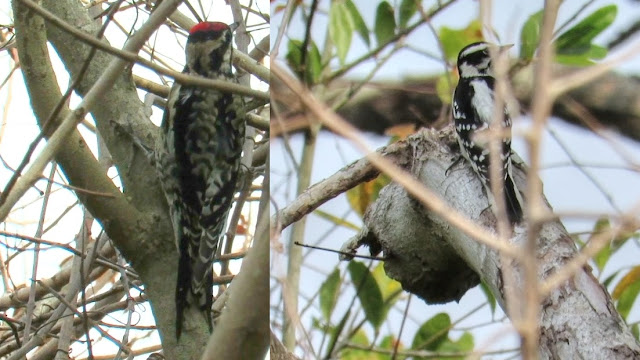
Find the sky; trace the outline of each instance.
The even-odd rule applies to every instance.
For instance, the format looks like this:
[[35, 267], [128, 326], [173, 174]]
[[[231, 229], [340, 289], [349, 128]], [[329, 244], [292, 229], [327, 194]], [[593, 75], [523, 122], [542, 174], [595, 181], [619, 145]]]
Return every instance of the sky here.
[[[611, 211], [613, 207], [592, 181], [573, 166], [567, 165], [569, 159], [551, 133], [568, 146], [572, 156], [587, 165], [608, 165], [612, 168], [587, 167], [585, 171], [607, 190], [613, 199], [613, 203], [624, 211], [640, 201], [640, 174], [624, 169], [628, 166], [611, 144], [588, 131], [552, 118], [543, 141], [543, 169], [540, 174], [544, 185], [544, 192], [552, 206], [558, 212], [579, 210], [596, 212]], [[318, 138], [311, 184], [315, 183], [329, 176], [345, 165], [362, 157], [361, 153], [348, 142], [327, 132], [321, 132]], [[494, 42], [505, 44], [512, 43], [518, 44], [519, 28], [529, 15], [541, 9], [543, 1], [502, 1], [493, 1], [492, 27], [499, 36]], [[374, 81], [395, 81], [442, 72], [444, 65], [416, 51], [400, 50], [374, 75]], [[468, 292], [458, 304], [428, 305], [415, 297], [411, 303], [410, 316], [404, 334], [413, 334], [417, 326], [438, 312], [447, 311], [455, 320], [484, 301], [484, 296], [477, 288]], [[295, 183], [289, 176], [293, 170], [282, 138], [273, 139], [271, 150], [272, 182], [272, 197], [279, 208], [294, 199]], [[345, 263], [340, 264], [335, 254], [310, 250], [305, 257], [301, 278], [302, 296], [306, 300], [314, 295], [319, 285], [336, 265], [345, 270]], [[307, 217], [306, 243], [337, 249], [353, 235], [354, 231], [336, 227], [327, 221], [313, 214]], [[477, 349], [486, 343], [490, 349], [515, 347], [518, 339], [506, 323], [478, 328], [474, 332]], [[433, 20], [434, 29], [443, 26], [461, 28], [477, 16], [478, 1], [465, 0], [457, 2]], [[640, 14], [640, 5], [629, 1], [594, 1], [587, 9], [587, 14], [602, 6], [615, 3], [619, 6], [618, 16], [611, 29], [595, 39], [602, 44], [626, 25], [636, 21]], [[615, 270], [636, 264], [639, 257], [637, 244], [628, 244], [626, 249], [619, 251], [600, 277], [605, 278]], [[407, 37], [406, 42], [428, 53], [437, 54], [437, 46], [431, 31], [425, 25]], [[346, 199], [342, 196], [328, 202], [319, 209], [357, 224], [361, 224], [359, 217], [350, 211]], [[640, 159], [640, 145], [619, 135], [611, 133], [616, 143], [636, 159]], [[317, 16], [312, 28], [312, 38], [317, 40], [320, 50], [327, 29], [326, 16]], [[366, 23], [373, 24], [376, 2], [354, 0]], [[557, 22], [562, 23], [586, 2], [582, 1], [564, 1]], [[590, 231], [594, 221], [570, 219], [563, 222], [570, 232]], [[368, 75], [375, 65], [372, 60], [346, 73], [349, 79], [358, 79]], [[492, 316], [487, 307], [462, 322], [459, 326], [463, 327], [487, 321]], [[367, 50], [364, 44], [355, 34], [351, 49], [347, 57], [347, 63]], [[619, 66], [618, 71], [631, 74], [640, 73], [640, 56]], [[288, 145], [299, 162], [303, 139], [299, 134], [288, 138]], [[387, 145], [389, 137], [367, 134], [366, 138], [372, 149]], [[284, 275], [286, 271], [286, 255], [274, 258], [273, 273]], [[514, 119], [514, 135], [531, 125], [527, 116]], [[301, 39], [303, 32], [299, 13], [292, 21], [290, 26], [298, 30], [288, 31]], [[527, 161], [524, 141], [516, 137], [513, 142], [513, 149]], [[392, 313], [395, 319], [388, 322], [392, 333], [398, 334], [401, 313]], [[329, 1], [320, 1], [319, 14], [328, 14]], [[628, 321], [640, 321], [640, 311], [635, 308]], [[282, 14], [274, 14], [272, 25], [280, 24]], [[281, 56], [286, 53], [286, 38], [281, 48]], [[285, 245], [289, 241], [286, 231], [281, 239]], [[516, 46], [511, 50], [514, 57], [517, 53]], [[632, 42], [637, 46], [639, 38]]]

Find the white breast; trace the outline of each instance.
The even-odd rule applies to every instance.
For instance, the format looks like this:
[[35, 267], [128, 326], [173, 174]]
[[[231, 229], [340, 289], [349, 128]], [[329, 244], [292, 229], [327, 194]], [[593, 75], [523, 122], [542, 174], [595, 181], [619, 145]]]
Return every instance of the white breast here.
[[471, 85], [474, 90], [474, 94], [472, 99], [471, 99], [473, 107], [477, 111], [481, 121], [488, 124], [491, 124], [493, 117], [494, 101], [493, 92], [485, 81], [481, 80], [472, 80]]

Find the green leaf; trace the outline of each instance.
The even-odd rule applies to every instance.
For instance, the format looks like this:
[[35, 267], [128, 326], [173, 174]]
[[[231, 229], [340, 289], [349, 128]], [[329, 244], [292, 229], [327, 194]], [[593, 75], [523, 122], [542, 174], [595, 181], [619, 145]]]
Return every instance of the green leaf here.
[[[464, 353], [469, 352], [473, 350], [474, 342], [473, 336], [469, 332], [465, 332], [457, 341], [453, 341], [449, 339], [447, 339], [438, 347], [437, 352], [443, 354], [460, 353]], [[465, 360], [464, 356], [457, 357], [448, 355], [446, 358], [448, 360]]]
[[377, 283], [380, 290], [383, 301], [382, 317], [385, 319], [389, 311], [398, 300], [403, 291], [400, 283], [388, 277], [385, 272], [383, 263], [381, 262], [372, 270], [372, 275]]
[[381, 293], [377, 283], [372, 275], [363, 263], [355, 261], [351, 261], [348, 265], [348, 269], [358, 297], [363, 308], [366, 318], [374, 327], [377, 331], [384, 321], [384, 304]]
[[520, 38], [521, 42], [520, 54], [520, 58], [524, 60], [530, 60], [532, 59], [539, 42], [540, 30], [542, 22], [543, 10], [537, 12], [530, 16], [523, 26], [521, 32]]
[[367, 207], [377, 199], [382, 188], [390, 182], [390, 178], [382, 173], [380, 176], [368, 182], [362, 183], [346, 192], [347, 199], [352, 209], [362, 217], [363, 217]]
[[[453, 341], [449, 339], [447, 339], [438, 347], [437, 351], [440, 353], [465, 353], [473, 350], [474, 344], [474, 339], [472, 334], [466, 331], [457, 341]], [[464, 360], [464, 357], [447, 357], [447, 360]]]
[[635, 266], [629, 270], [621, 279], [614, 289], [611, 295], [614, 300], [615, 300], [621, 297], [623, 292], [629, 287], [636, 283], [640, 282], [640, 266]]
[[336, 48], [338, 57], [341, 64], [345, 63], [346, 56], [349, 50], [351, 44], [353, 29], [352, 17], [349, 14], [348, 9], [344, 1], [335, 0], [337, 1], [332, 1], [329, 16], [329, 35]]
[[326, 330], [324, 323], [321, 322], [318, 317], [312, 316], [312, 328], [322, 330]]
[[598, 45], [592, 44], [591, 45], [588, 55], [591, 59], [599, 60], [605, 58], [608, 53], [608, 52], [607, 48]]
[[402, 0], [399, 10], [399, 28], [405, 28], [410, 20], [417, 11], [418, 7], [418, 0]]
[[319, 293], [319, 299], [321, 311], [324, 318], [326, 322], [330, 322], [330, 318], [338, 298], [339, 290], [341, 282], [341, 278], [339, 269], [337, 267], [327, 278], [323, 283], [320, 288]]
[[487, 300], [489, 303], [492, 313], [493, 314], [495, 314], [496, 304], [496, 299], [495, 297], [489, 288], [483, 280], [480, 284], [480, 288], [487, 298]]
[[610, 275], [604, 280], [602, 282], [603, 285], [608, 288], [612, 281], [616, 278], [620, 271], [619, 269], [618, 271], [616, 271]]
[[367, 336], [366, 332], [360, 329], [361, 330], [356, 331], [353, 336], [349, 339], [351, 343], [362, 345], [370, 345], [370, 341]]
[[399, 291], [402, 291], [402, 285], [397, 281], [387, 276], [384, 270], [384, 266], [383, 262], [379, 262], [374, 268], [372, 272], [372, 275], [376, 281], [380, 289], [383, 301], [387, 301], [393, 297], [397, 297]]
[[329, 324], [322, 319], [314, 316], [312, 318], [312, 328], [315, 329], [319, 330], [326, 334], [330, 334], [335, 331], [336, 327]]
[[477, 20], [473, 20], [466, 28], [460, 29], [454, 29], [442, 26], [439, 31], [439, 38], [442, 44], [446, 59], [450, 61], [456, 61], [459, 51], [467, 45], [479, 41], [483, 40], [482, 29], [482, 24]]
[[636, 281], [626, 286], [619, 296], [617, 302], [616, 307], [623, 319], [627, 319], [631, 309], [637, 298], [640, 291], [640, 281], [636, 280]]
[[[604, 269], [612, 254], [629, 240], [633, 233], [621, 233], [606, 246], [601, 249], [593, 258], [595, 264], [600, 273]], [[608, 218], [601, 218], [596, 221], [589, 242], [594, 237], [603, 232], [610, 230], [610, 224]]]
[[588, 50], [582, 53], [578, 54], [557, 54], [555, 60], [559, 63], [572, 66], [587, 66], [596, 63], [592, 60], [599, 60], [603, 58], [607, 55], [607, 49], [598, 45], [591, 44]]
[[306, 68], [307, 82], [309, 84], [314, 84], [318, 83], [323, 67], [320, 53], [318, 48], [315, 43], [316, 42], [311, 41], [310, 48], [307, 54], [307, 64]]
[[439, 313], [424, 323], [417, 332], [414, 337], [411, 348], [414, 350], [428, 350], [435, 351], [448, 337], [449, 330], [451, 326], [451, 321], [449, 315], [446, 313]]
[[322, 65], [319, 51], [315, 43], [311, 41], [306, 57], [305, 64], [302, 64], [302, 41], [293, 39], [288, 42], [288, 51], [286, 57], [287, 62], [290, 68], [300, 77], [304, 76], [304, 79], [307, 84], [314, 84], [318, 82], [322, 69]]
[[608, 5], [597, 10], [574, 26], [559, 36], [555, 42], [557, 55], [584, 55], [591, 52], [591, 43], [595, 37], [612, 24], [616, 17], [617, 13], [617, 5]]
[[[379, 354], [366, 349], [355, 349], [347, 347], [340, 352], [339, 359], [344, 360], [381, 360], [385, 359], [384, 354]], [[349, 340], [350, 343], [352, 343], [367, 347], [371, 345], [369, 340], [365, 332], [360, 328]]]
[[285, 57], [289, 66], [296, 74], [300, 75], [302, 68], [301, 64], [302, 50], [301, 51], [302, 45], [302, 41], [293, 39], [288, 42], [287, 47], [288, 51]]
[[455, 81], [456, 75], [450, 72], [448, 74], [446, 73], [439, 76], [436, 83], [436, 92], [440, 100], [445, 104], [451, 104], [452, 102], [453, 93], [455, 86]]
[[474, 346], [474, 339], [472, 334], [468, 332], [465, 332], [455, 343], [458, 347], [458, 349], [462, 352], [468, 352], [473, 350]]
[[344, 219], [340, 217], [333, 215], [322, 210], [316, 210], [312, 213], [336, 225], [340, 226], [357, 231], [360, 231], [361, 228], [355, 224]]
[[[383, 349], [392, 349], [394, 348], [397, 341], [400, 341], [397, 339], [392, 335], [388, 335], [384, 337], [383, 337], [378, 346]], [[398, 346], [398, 350], [402, 350], [402, 345]]]
[[[593, 258], [595, 264], [599, 271], [602, 272], [612, 253], [611, 248], [608, 244], [602, 248]], [[609, 222], [607, 218], [601, 218], [596, 221], [593, 231], [593, 234], [597, 234], [610, 228]]]
[[348, 10], [353, 22], [354, 28], [365, 43], [370, 46], [369, 30], [359, 12], [357, 8], [353, 3], [352, 0], [346, 0], [345, 5]]
[[374, 31], [378, 46], [386, 43], [394, 36], [396, 27], [394, 15], [394, 11], [390, 4], [386, 1], [382, 1], [378, 6], [376, 12], [376, 16], [375, 20]]
[[640, 324], [636, 323], [632, 325], [631, 326], [631, 331], [634, 336], [636, 339], [640, 339], [640, 330], [639, 325]]

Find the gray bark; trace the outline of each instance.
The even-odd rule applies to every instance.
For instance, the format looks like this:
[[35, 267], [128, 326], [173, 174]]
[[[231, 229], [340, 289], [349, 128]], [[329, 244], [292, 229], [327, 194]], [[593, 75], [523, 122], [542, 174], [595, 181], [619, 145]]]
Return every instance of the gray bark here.
[[[516, 260], [503, 260], [498, 252], [476, 241], [431, 212], [398, 185], [392, 183], [381, 191], [379, 198], [366, 212], [364, 230], [343, 248], [351, 253], [360, 245], [369, 245], [374, 253], [382, 251], [386, 259], [384, 265], [387, 274], [402, 283], [404, 289], [417, 295], [429, 304], [456, 301], [481, 279], [487, 284], [503, 309], [508, 314], [505, 293], [523, 294], [523, 272]], [[583, 266], [568, 280], [542, 301], [539, 323], [539, 354], [541, 359], [628, 359], [640, 357], [640, 346], [616, 310], [608, 293], [592, 274], [588, 266]], [[408, 139], [414, 159], [405, 168], [457, 210], [484, 227], [497, 232], [497, 220], [490, 208], [482, 185], [466, 162], [459, 162], [451, 168], [459, 154], [450, 127], [443, 132], [422, 131]], [[542, 225], [537, 241], [538, 278], [542, 280], [559, 271], [577, 252], [574, 242], [560, 221], [555, 219]], [[519, 225], [509, 241], [519, 247], [526, 241], [527, 229]], [[514, 169], [515, 181], [522, 192], [525, 187], [525, 174], [520, 163]]]

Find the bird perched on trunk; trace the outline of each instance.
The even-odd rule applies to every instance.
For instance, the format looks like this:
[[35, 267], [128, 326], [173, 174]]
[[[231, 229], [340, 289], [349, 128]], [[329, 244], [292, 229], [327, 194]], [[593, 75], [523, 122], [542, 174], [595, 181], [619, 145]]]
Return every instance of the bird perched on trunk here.
[[[494, 92], [494, 76], [490, 51], [503, 51], [511, 46], [500, 47], [484, 42], [478, 42], [469, 45], [462, 49], [458, 55], [457, 64], [460, 78], [453, 97], [453, 115], [457, 139], [463, 156], [470, 164], [487, 190], [487, 195], [493, 199], [489, 181], [490, 157], [489, 141], [476, 140], [475, 135], [482, 131], [487, 131], [493, 122], [495, 97]], [[512, 173], [511, 144], [511, 129], [512, 121], [505, 107], [504, 114], [500, 129], [503, 136], [500, 149], [499, 159], [502, 163], [503, 189], [507, 214], [511, 224], [519, 223], [523, 219], [522, 198], [513, 180]]]
[[[171, 89], [161, 127], [161, 132], [156, 151], [156, 164], [167, 200], [179, 255], [176, 291], [176, 337], [180, 338], [184, 320], [185, 308], [196, 305], [204, 314], [208, 325], [212, 331], [212, 312], [213, 293], [212, 262], [225, 229], [229, 211], [232, 205], [240, 169], [240, 162], [245, 133], [245, 114], [242, 96], [213, 89], [175, 83]], [[237, 82], [232, 70], [232, 33], [238, 24], [229, 25], [219, 22], [201, 22], [191, 28], [186, 45], [186, 63], [183, 73], [222, 81]]]

